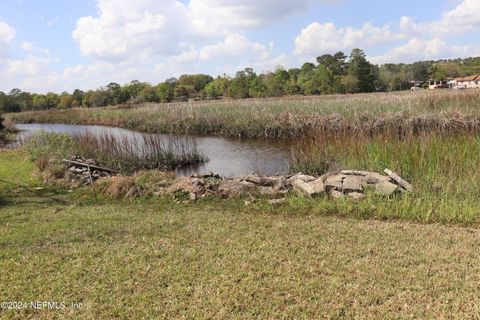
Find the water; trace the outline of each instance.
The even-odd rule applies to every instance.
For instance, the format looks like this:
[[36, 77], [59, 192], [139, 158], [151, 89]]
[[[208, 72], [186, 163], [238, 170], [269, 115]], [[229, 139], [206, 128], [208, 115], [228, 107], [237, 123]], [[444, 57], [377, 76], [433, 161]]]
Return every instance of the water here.
[[[177, 174], [182, 175], [189, 175], [193, 173], [204, 173], [213, 172], [222, 176], [229, 177], [235, 177], [249, 174], [253, 172], [267, 175], [284, 174], [288, 173], [291, 156], [289, 144], [269, 141], [247, 140], [240, 140], [217, 137], [206, 137], [188, 136], [196, 142], [198, 151], [208, 158], [210, 161], [195, 167], [191, 167], [181, 168], [177, 170]], [[83, 125], [45, 124], [17, 124], [15, 127], [20, 130], [19, 139], [26, 138], [34, 132], [39, 130], [50, 131], [61, 133], [67, 133], [73, 135], [87, 132], [98, 135], [106, 133], [122, 138], [125, 137], [135, 139], [139, 142], [144, 134], [143, 133], [117, 128], [103, 126]], [[169, 139], [168, 135], [158, 134], [162, 138]]]

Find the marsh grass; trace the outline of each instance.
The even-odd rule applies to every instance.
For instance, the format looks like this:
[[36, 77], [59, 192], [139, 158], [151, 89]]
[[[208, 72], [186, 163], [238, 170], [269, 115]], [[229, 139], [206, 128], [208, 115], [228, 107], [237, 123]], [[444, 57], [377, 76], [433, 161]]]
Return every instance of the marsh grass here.
[[[395, 171], [414, 185], [415, 193], [392, 200], [380, 200], [372, 196], [363, 204], [353, 209], [354, 215], [374, 215], [378, 217], [408, 217], [421, 221], [474, 222], [480, 221], [480, 196], [478, 192], [480, 185], [480, 134], [457, 134], [408, 136], [401, 139], [394, 136], [381, 135], [373, 137], [357, 136], [316, 136], [298, 142], [293, 149], [294, 159], [293, 170], [306, 172], [312, 174], [322, 174], [328, 171], [344, 169], [350, 169], [380, 172], [387, 168]], [[366, 213], [360, 213], [362, 205], [366, 205]], [[373, 209], [368, 206], [373, 205]]]
[[320, 128], [327, 132], [358, 132], [372, 134], [395, 131], [400, 134], [411, 132], [419, 133], [445, 130], [460, 131], [478, 131], [480, 127], [480, 90], [464, 91], [447, 91], [433, 92], [411, 92], [305, 97], [209, 101], [163, 104], [149, 104], [128, 108], [113, 107], [85, 109], [55, 110], [9, 114], [6, 119], [19, 123], [52, 123], [109, 125], [151, 133], [181, 133], [249, 138], [286, 139], [302, 137], [316, 131]]
[[166, 139], [163, 137], [155, 135], [129, 136], [124, 135], [118, 136], [106, 132], [99, 134], [93, 134], [89, 132], [84, 133], [73, 136], [80, 154], [85, 157], [94, 159], [102, 164], [118, 170], [123, 173], [132, 173], [141, 170], [149, 169], [172, 170], [179, 168], [198, 164], [207, 161], [207, 158], [200, 154], [197, 148], [196, 143], [193, 139], [170, 136]]
[[41, 131], [17, 142], [24, 147], [31, 161], [36, 164], [40, 171], [48, 173], [48, 177], [58, 178], [62, 176], [65, 170], [65, 165], [62, 160], [74, 155], [93, 159], [101, 165], [117, 170], [122, 173], [130, 174], [137, 171], [150, 169], [171, 170], [181, 167], [198, 164], [208, 160], [197, 149], [195, 141], [191, 139], [171, 136], [166, 139], [155, 135], [143, 135], [139, 137], [133, 137], [122, 135], [115, 135], [108, 133], [95, 134], [87, 132], [71, 136], [67, 134]]

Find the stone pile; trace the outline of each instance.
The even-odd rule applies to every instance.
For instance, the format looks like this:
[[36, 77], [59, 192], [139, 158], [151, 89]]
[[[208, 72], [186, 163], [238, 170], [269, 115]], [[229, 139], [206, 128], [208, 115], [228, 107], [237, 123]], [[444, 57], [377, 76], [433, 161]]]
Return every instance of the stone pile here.
[[226, 179], [214, 174], [200, 175], [179, 178], [170, 186], [162, 190], [159, 194], [173, 194], [181, 192], [187, 195], [189, 200], [193, 200], [210, 195], [220, 196], [227, 198], [249, 195], [253, 198], [259, 196], [270, 198], [272, 204], [283, 203], [286, 193], [293, 191], [308, 197], [327, 196], [332, 199], [348, 198], [357, 201], [363, 199], [368, 190], [379, 196], [387, 197], [413, 191], [412, 185], [390, 170], [386, 169], [384, 175], [374, 172], [345, 170], [316, 177], [302, 174], [287, 176], [272, 176], [250, 175], [232, 179]]
[[73, 156], [68, 159], [64, 159], [63, 162], [69, 165], [68, 169], [65, 173], [64, 179], [68, 182], [72, 184], [81, 185], [88, 185], [93, 183], [100, 178], [110, 177], [116, 174], [116, 171], [111, 169], [101, 167], [94, 159], [87, 159], [83, 157], [79, 156]]
[[[249, 196], [251, 201], [257, 197], [268, 198], [270, 203], [275, 204], [282, 203], [289, 192], [295, 192], [307, 197], [327, 196], [332, 199], [348, 198], [357, 201], [362, 200], [368, 193], [386, 197], [414, 191], [412, 185], [391, 170], [385, 169], [385, 175], [374, 172], [347, 170], [328, 173], [321, 176], [312, 176], [299, 173], [294, 175], [276, 176], [266, 176], [253, 174], [236, 178], [224, 178], [213, 173], [205, 174], [196, 174], [189, 177], [178, 177], [172, 180], [162, 182], [155, 185], [154, 195], [174, 195], [175, 201], [193, 201], [208, 196], [217, 196], [227, 198]], [[93, 184], [98, 179], [111, 177], [117, 175], [117, 171], [99, 166], [95, 160], [75, 156], [63, 161], [69, 165], [68, 169], [65, 174], [65, 180], [75, 186], [84, 186]]]

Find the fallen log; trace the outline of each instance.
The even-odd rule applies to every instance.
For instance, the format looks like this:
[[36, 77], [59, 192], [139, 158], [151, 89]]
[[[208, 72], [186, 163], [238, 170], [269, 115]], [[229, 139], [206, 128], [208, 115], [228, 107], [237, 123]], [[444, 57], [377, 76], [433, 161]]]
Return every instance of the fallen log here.
[[113, 173], [118, 173], [119, 171], [107, 168], [94, 165], [91, 165], [80, 162], [69, 160], [63, 159], [62, 161], [66, 163], [72, 164], [78, 166], [84, 167], [96, 170]]

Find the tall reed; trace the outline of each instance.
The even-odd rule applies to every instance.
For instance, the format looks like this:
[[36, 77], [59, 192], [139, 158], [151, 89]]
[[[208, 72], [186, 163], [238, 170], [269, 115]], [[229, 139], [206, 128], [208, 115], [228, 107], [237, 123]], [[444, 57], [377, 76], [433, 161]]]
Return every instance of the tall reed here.
[[106, 132], [99, 134], [95, 134], [87, 132], [73, 136], [79, 154], [88, 158], [92, 158], [105, 165], [116, 169], [124, 173], [130, 173], [144, 169], [150, 169], [173, 170], [177, 168], [201, 163], [207, 160], [197, 149], [196, 143], [193, 139], [170, 136], [167, 138], [156, 135], [126, 136], [128, 135], [114, 135]]
[[412, 132], [418, 133], [437, 131], [480, 131], [480, 90], [464, 91], [447, 91], [434, 92], [415, 92], [385, 93], [307, 97], [287, 97], [283, 98], [207, 101], [190, 103], [150, 104], [129, 108], [111, 108], [56, 110], [8, 114], [6, 118], [19, 123], [34, 123], [102, 124], [153, 133], [170, 133], [212, 135], [231, 137], [281, 139], [299, 138], [314, 132], [320, 128], [326, 132], [379, 133], [396, 131], [400, 134]]
[[375, 210], [388, 217], [398, 216], [418, 219], [424, 221], [480, 222], [480, 134], [437, 134], [411, 135], [401, 138], [389, 135], [379, 135], [374, 137], [356, 136], [321, 135], [298, 141], [293, 147], [294, 162], [293, 167], [294, 171], [301, 171], [313, 174], [321, 174], [331, 170], [350, 169], [382, 172], [386, 168], [396, 171], [415, 186], [414, 194], [392, 201], [369, 199], [367, 203], [375, 204]]

